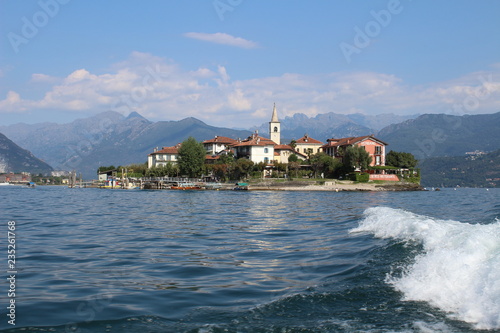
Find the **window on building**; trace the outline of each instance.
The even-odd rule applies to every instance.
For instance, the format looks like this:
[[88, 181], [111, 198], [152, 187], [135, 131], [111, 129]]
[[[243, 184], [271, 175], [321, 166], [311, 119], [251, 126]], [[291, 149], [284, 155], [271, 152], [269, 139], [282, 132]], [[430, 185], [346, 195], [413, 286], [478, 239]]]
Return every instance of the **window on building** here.
[[381, 157], [379, 156], [374, 157], [376, 158], [375, 164], [377, 165], [381, 165]]
[[265, 164], [266, 162], [267, 164], [269, 160], [266, 156], [264, 159]]
[[266, 155], [269, 151], [269, 149], [268, 148], [264, 148], [264, 153], [266, 153]]
[[278, 132], [278, 128], [276, 125], [274, 128], [274, 132]]
[[375, 149], [375, 154], [381, 154], [382, 152], [382, 147], [380, 146], [376, 146]]

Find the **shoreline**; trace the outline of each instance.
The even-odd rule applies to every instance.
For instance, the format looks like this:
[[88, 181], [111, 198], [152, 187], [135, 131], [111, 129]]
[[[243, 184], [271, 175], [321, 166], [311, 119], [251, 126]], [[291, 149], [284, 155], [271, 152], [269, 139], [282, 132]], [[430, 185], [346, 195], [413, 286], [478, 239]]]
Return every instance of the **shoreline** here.
[[421, 191], [425, 190], [423, 187], [417, 184], [403, 184], [399, 183], [395, 184], [385, 184], [363, 183], [350, 183], [352, 184], [338, 183], [321, 185], [315, 184], [297, 184], [295, 181], [293, 184], [281, 183], [274, 183], [265, 183], [249, 184], [248, 191], [257, 191], [261, 190], [276, 191], [330, 191], [334, 192], [349, 191], [370, 191], [374, 192], [387, 191]]

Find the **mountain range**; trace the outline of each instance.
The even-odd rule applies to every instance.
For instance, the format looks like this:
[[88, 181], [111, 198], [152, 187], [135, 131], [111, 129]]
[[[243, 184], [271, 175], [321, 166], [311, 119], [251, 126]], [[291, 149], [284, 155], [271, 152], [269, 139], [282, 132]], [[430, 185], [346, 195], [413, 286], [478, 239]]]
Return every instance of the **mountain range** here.
[[42, 173], [43, 174], [53, 171], [52, 167], [43, 161], [35, 157], [31, 152], [20, 147], [4, 135], [0, 133], [0, 173], [5, 173], [12, 172], [16, 173], [23, 172], [29, 172], [34, 174]]
[[147, 161], [147, 155], [152, 152], [155, 147], [172, 146], [192, 136], [198, 140], [210, 139], [217, 135], [238, 138], [245, 138], [250, 135], [251, 131], [237, 130], [210, 126], [194, 118], [188, 118], [178, 121], [167, 121], [151, 122], [135, 112], [126, 117], [117, 112], [109, 111], [88, 118], [76, 120], [67, 124], [46, 123], [30, 125], [20, 124], [0, 127], [0, 132], [6, 135], [21, 146], [30, 150], [33, 154], [46, 161], [54, 168], [58, 170], [77, 170], [87, 179], [95, 179], [98, 166], [115, 165], [124, 165], [132, 163], [143, 163]]
[[487, 114], [456, 116], [441, 114], [426, 114], [410, 120], [397, 124], [390, 125], [378, 132], [377, 137], [390, 144], [389, 148], [396, 151], [403, 151], [413, 153], [417, 159], [422, 160], [429, 157], [442, 156], [463, 156], [465, 153], [478, 150], [486, 152], [494, 151], [500, 148], [500, 112], [492, 114]]
[[424, 160], [419, 166], [421, 170], [422, 177], [421, 182], [422, 186], [449, 187], [500, 187], [500, 149], [487, 154], [470, 155], [466, 156], [438, 157], [432, 157]]
[[[95, 178], [98, 166], [121, 165], [146, 162], [147, 156], [156, 147], [172, 146], [191, 136], [200, 141], [210, 139], [217, 135], [235, 138], [247, 138], [255, 129], [265, 137], [268, 133], [268, 123], [246, 130], [240, 130], [211, 126], [194, 118], [188, 118], [178, 121], [167, 121], [151, 122], [135, 112], [126, 117], [117, 112], [109, 111], [88, 118], [76, 120], [68, 124], [42, 123], [30, 125], [20, 124], [0, 127], [0, 133], [4, 133], [7, 137], [49, 164], [57, 170], [77, 170], [87, 179]], [[430, 157], [441, 156], [462, 156], [469, 151], [479, 150], [487, 152], [500, 149], [500, 112], [492, 114], [456, 116], [433, 114], [426, 114], [418, 116], [398, 116], [390, 114], [375, 116], [368, 116], [359, 114], [345, 115], [330, 113], [309, 117], [303, 114], [299, 114], [281, 119], [282, 143], [287, 143], [292, 139], [298, 139], [307, 133], [311, 137], [324, 142], [329, 138], [337, 138], [372, 134], [389, 144], [388, 150], [411, 152], [420, 160]]]
[[[418, 117], [418, 115], [401, 116], [392, 114], [382, 114], [374, 116], [366, 115], [358, 113], [345, 115], [332, 113], [319, 114], [313, 117], [309, 117], [305, 114], [299, 113], [280, 119], [282, 142], [288, 142], [293, 139], [298, 139], [307, 134], [311, 137], [326, 142], [326, 138], [338, 138], [356, 136], [363, 136], [369, 134], [375, 134], [384, 127]], [[257, 130], [261, 133], [268, 133], [269, 129], [268, 123], [263, 123], [262, 125], [252, 128], [252, 130]]]

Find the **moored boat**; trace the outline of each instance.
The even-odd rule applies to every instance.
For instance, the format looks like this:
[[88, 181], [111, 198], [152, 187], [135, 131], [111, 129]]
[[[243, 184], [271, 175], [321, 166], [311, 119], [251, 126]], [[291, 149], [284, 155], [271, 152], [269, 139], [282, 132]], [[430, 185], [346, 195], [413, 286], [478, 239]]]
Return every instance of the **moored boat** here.
[[203, 189], [202, 187], [196, 184], [192, 183], [185, 182], [185, 183], [180, 182], [175, 185], [171, 186], [170, 189], [175, 190], [199, 190]]
[[232, 189], [235, 190], [248, 190], [248, 183], [238, 182], [240, 183], [236, 183], [234, 188]]

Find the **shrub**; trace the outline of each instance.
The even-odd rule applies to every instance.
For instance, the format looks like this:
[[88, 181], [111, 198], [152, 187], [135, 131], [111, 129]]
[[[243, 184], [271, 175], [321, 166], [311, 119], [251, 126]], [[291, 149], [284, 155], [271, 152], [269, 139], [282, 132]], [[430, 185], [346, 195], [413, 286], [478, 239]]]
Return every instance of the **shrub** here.
[[369, 174], [367, 173], [361, 173], [351, 172], [353, 173], [349, 173], [349, 179], [353, 181], [362, 182], [368, 182], [369, 180]]

